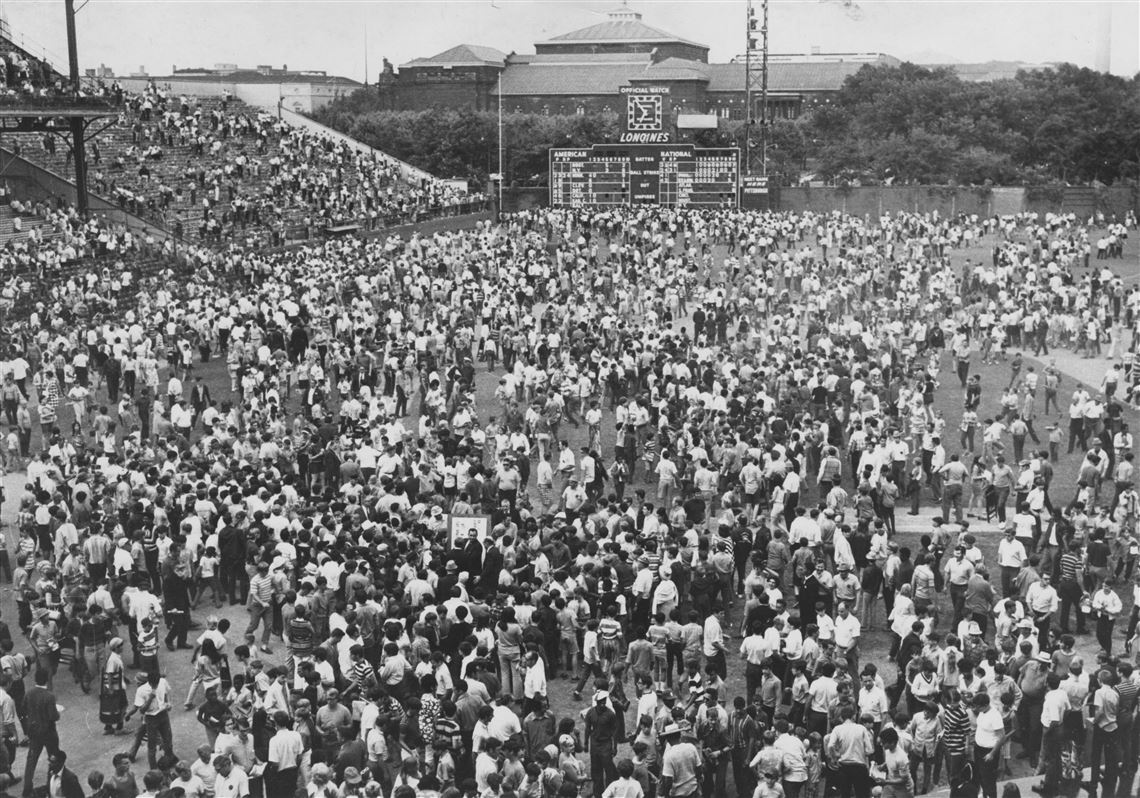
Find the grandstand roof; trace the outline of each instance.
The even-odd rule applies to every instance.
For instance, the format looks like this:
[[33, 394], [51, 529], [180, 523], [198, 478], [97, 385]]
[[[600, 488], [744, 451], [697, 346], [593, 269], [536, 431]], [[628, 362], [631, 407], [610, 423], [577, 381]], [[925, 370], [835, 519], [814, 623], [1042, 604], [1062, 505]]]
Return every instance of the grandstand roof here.
[[648, 52], [617, 52], [615, 53], [548, 53], [513, 55], [508, 58], [508, 64], [521, 63], [547, 63], [565, 65], [581, 64], [586, 65], [593, 65], [602, 63], [621, 64], [638, 64], [644, 66], [648, 65], [653, 59], [653, 55]]
[[[825, 62], [821, 63], [781, 63], [769, 64], [768, 87], [770, 91], [837, 91], [846, 79], [857, 72], [866, 64], [857, 62]], [[703, 64], [709, 77], [708, 92], [744, 92], [746, 67], [744, 63]]]
[[[502, 96], [617, 94], [621, 87], [648, 81], [694, 81], [706, 83], [708, 92], [743, 92], [745, 87], [745, 65], [736, 63], [712, 64], [677, 58], [669, 58], [655, 64], [645, 61], [594, 60], [591, 56], [579, 55], [572, 61], [552, 61], [510, 62], [502, 74]], [[864, 64], [855, 62], [826, 62], [822, 63], [778, 63], [769, 65], [769, 90], [773, 92], [794, 92], [837, 91], [849, 75], [855, 74]]]
[[480, 45], [461, 44], [433, 56], [422, 58], [418, 58], [401, 66], [401, 68], [410, 67], [435, 66], [474, 66], [503, 65], [507, 59], [506, 54], [494, 48]]
[[559, 95], [582, 95], [617, 94], [620, 88], [628, 85], [631, 77], [645, 73], [644, 65], [604, 63], [594, 64], [541, 64], [509, 65], [502, 74], [501, 83], [502, 96]]

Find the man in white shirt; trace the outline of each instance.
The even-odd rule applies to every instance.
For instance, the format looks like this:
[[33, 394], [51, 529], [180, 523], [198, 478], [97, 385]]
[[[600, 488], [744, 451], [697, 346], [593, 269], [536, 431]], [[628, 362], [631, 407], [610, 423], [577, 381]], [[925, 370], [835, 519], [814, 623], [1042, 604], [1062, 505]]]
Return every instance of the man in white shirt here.
[[843, 654], [846, 658], [848, 669], [853, 679], [858, 679], [859, 652], [858, 642], [861, 632], [861, 625], [858, 618], [851, 613], [845, 601], [838, 605], [838, 612], [834, 621], [834, 636], [837, 652]]
[[268, 752], [268, 768], [265, 775], [267, 795], [287, 795], [296, 791], [299, 764], [304, 751], [304, 742], [300, 733], [294, 730], [292, 720], [288, 712], [279, 709], [272, 715], [277, 729], [276, 733], [270, 738]]
[[974, 697], [974, 707], [977, 719], [974, 737], [974, 761], [978, 771], [978, 777], [983, 795], [987, 798], [996, 798], [998, 793], [996, 783], [1000, 757], [1000, 748], [1009, 737], [1016, 731], [1016, 727], [1007, 731], [1001, 711], [996, 702], [991, 703], [989, 695], [985, 693], [980, 693]]
[[712, 666], [714, 670], [722, 679], [727, 678], [724, 637], [721, 622], [721, 617], [723, 610], [720, 604], [716, 602], [704, 623], [702, 638], [702, 652], [705, 657], [707, 666]]
[[1113, 634], [1115, 621], [1122, 611], [1122, 602], [1118, 594], [1105, 581], [1092, 597], [1092, 612], [1096, 620], [1096, 637], [1098, 642], [1107, 655], [1111, 656]]
[[521, 734], [522, 729], [519, 717], [511, 708], [512, 696], [508, 693], [500, 695], [493, 708], [493, 715], [488, 724], [489, 735], [503, 743], [516, 734]]
[[217, 775], [214, 787], [215, 798], [249, 798], [249, 785], [247, 775], [243, 769], [234, 763], [228, 754], [219, 754], [214, 760], [214, 765]]
[[524, 694], [527, 704], [524, 708], [524, 714], [533, 711], [538, 707], [544, 704], [547, 694], [547, 683], [544, 662], [534, 650], [526, 655], [526, 670], [524, 676]]
[[1047, 795], [1054, 789], [1046, 785], [1059, 785], [1061, 774], [1061, 759], [1060, 748], [1063, 735], [1062, 725], [1065, 713], [1072, 708], [1068, 693], [1061, 686], [1061, 677], [1055, 673], [1051, 673], [1046, 676], [1047, 691], [1044, 696], [1041, 713], [1042, 739], [1040, 761], [1044, 768], [1044, 780], [1039, 791]]
[[1003, 594], [1007, 598], [1012, 596], [1016, 589], [1016, 578], [1027, 559], [1027, 554], [1023, 543], [1016, 538], [1015, 529], [1007, 525], [1004, 535], [998, 546], [998, 560], [1001, 571], [1001, 579]]
[[1038, 647], [1042, 650], [1049, 648], [1051, 622], [1059, 607], [1059, 595], [1051, 583], [1051, 576], [1047, 571], [1040, 574], [1039, 581], [1033, 583], [1027, 590], [1025, 599], [1027, 607], [1033, 617], [1033, 621], [1038, 630]]

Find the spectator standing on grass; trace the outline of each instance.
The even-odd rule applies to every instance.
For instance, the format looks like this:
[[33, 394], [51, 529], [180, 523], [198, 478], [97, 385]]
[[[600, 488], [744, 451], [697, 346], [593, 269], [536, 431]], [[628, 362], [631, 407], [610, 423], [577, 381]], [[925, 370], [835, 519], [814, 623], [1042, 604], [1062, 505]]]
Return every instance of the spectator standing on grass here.
[[35, 675], [35, 683], [24, 696], [23, 723], [28, 743], [28, 748], [23, 777], [23, 795], [28, 798], [32, 795], [36, 771], [39, 758], [44, 751], [48, 752], [50, 772], [50, 758], [55, 755], [61, 753], [57, 725], [60, 715], [55, 695], [48, 688], [49, 674], [44, 668], [37, 668]]

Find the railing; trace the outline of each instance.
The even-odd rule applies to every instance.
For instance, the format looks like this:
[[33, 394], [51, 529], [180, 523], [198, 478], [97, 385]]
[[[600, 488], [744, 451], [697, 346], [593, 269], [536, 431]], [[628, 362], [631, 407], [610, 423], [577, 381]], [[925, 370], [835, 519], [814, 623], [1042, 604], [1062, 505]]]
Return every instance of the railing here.
[[6, 19], [0, 19], [0, 37], [15, 47], [23, 51], [25, 55], [42, 60], [60, 76], [67, 75], [67, 70], [63, 65], [67, 63], [67, 59], [43, 46], [39, 43], [26, 37], [22, 32], [18, 33], [14, 32]]
[[117, 113], [117, 109], [108, 98], [78, 95], [70, 92], [45, 95], [21, 93], [12, 94], [0, 93], [0, 110], [29, 110], [28, 116], [42, 116], [41, 111], [64, 111], [73, 109], [106, 111], [110, 114]]
[[406, 214], [390, 214], [382, 216], [339, 220], [323, 225], [287, 225], [284, 230], [283, 239], [279, 244], [293, 244], [325, 237], [329, 229], [337, 227], [356, 226], [363, 233], [380, 231], [392, 228], [436, 219], [453, 217], [477, 213], [491, 209], [493, 204], [490, 198], [480, 195], [462, 202], [448, 204], [434, 208], [418, 209]]

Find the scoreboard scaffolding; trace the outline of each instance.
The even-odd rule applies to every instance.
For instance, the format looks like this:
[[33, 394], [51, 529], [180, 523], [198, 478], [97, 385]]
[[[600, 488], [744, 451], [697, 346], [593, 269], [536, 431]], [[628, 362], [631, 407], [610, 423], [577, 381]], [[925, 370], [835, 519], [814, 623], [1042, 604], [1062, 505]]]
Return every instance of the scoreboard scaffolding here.
[[552, 206], [658, 204], [667, 206], [736, 207], [739, 198], [740, 162], [739, 148], [696, 148], [690, 145], [595, 145], [588, 148], [550, 149], [550, 201]]

